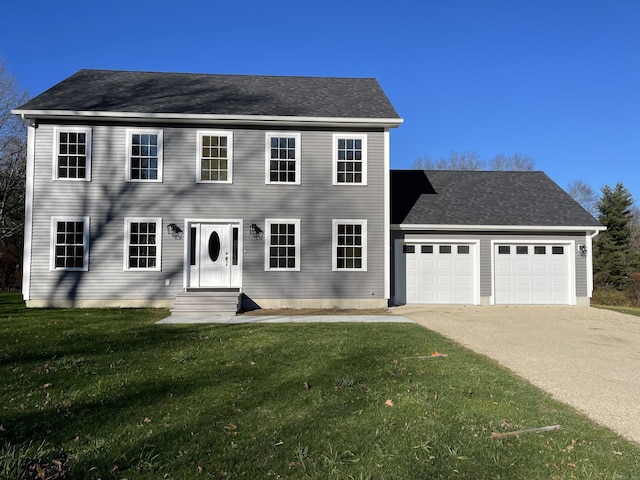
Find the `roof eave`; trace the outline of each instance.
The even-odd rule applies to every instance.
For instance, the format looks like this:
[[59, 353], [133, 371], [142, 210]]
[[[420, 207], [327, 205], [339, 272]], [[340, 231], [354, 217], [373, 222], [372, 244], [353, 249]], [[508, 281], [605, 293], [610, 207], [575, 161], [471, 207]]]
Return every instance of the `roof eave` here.
[[489, 231], [534, 231], [591, 232], [600, 232], [607, 229], [603, 226], [558, 226], [524, 225], [456, 225], [434, 224], [392, 224], [391, 227], [394, 230], [398, 230], [402, 231], [407, 230], [437, 230], [460, 231], [476, 231], [480, 230]]
[[68, 120], [72, 118], [95, 119], [102, 119], [112, 121], [121, 121], [133, 120], [151, 122], [194, 123], [210, 123], [234, 125], [250, 125], [258, 123], [279, 126], [296, 126], [309, 125], [330, 127], [334, 126], [396, 128], [404, 122], [402, 118], [368, 118], [346, 117], [318, 117], [296, 116], [244, 115], [196, 114], [172, 113], [109, 112], [105, 111], [36, 110], [16, 109], [11, 112], [26, 119]]

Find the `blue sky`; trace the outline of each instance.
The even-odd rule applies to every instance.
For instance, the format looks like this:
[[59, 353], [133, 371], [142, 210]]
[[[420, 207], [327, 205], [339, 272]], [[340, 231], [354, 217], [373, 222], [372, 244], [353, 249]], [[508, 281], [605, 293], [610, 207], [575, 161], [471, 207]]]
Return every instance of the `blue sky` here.
[[392, 168], [409, 168], [421, 155], [436, 159], [454, 152], [476, 151], [485, 160], [501, 153], [527, 155], [564, 189], [570, 181], [581, 180], [596, 189], [622, 182], [640, 201], [640, 2], [633, 0], [418, 0], [314, 1], [82, 0], [11, 1], [2, 7], [3, 20], [0, 32], [0, 55], [21, 86], [34, 96], [82, 68], [215, 73], [357, 77], [376, 77], [405, 122], [391, 134]]

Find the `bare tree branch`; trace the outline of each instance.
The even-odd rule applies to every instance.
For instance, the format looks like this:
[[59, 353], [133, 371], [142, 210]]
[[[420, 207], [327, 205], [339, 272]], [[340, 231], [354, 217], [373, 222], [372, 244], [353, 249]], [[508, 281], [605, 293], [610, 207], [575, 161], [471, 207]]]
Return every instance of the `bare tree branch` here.
[[14, 77], [7, 72], [4, 62], [0, 62], [0, 242], [17, 237], [22, 237], [22, 231], [24, 223], [24, 199], [26, 156], [26, 126], [23, 121], [11, 113], [11, 110], [26, 102], [28, 97], [26, 92], [20, 90]]

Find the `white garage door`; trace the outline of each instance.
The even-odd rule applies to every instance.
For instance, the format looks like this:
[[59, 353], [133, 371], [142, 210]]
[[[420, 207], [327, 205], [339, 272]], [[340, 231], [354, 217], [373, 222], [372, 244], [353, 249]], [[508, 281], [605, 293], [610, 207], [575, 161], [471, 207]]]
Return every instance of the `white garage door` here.
[[427, 244], [405, 245], [404, 250], [406, 265], [406, 302], [422, 304], [476, 304], [476, 299], [475, 291], [477, 274], [475, 264], [476, 247], [472, 244], [435, 244]]
[[567, 245], [503, 244], [495, 246], [495, 303], [500, 304], [570, 304], [570, 276], [569, 259], [570, 249]]

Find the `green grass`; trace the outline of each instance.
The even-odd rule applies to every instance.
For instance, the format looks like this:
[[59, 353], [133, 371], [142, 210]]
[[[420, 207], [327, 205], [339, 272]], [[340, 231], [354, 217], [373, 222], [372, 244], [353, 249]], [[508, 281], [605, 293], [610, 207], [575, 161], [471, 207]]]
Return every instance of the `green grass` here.
[[640, 316], [640, 307], [626, 307], [616, 306], [596, 305], [592, 305], [597, 308], [610, 310], [630, 315]]
[[[631, 479], [640, 477], [640, 447], [591, 422], [492, 362], [414, 324], [309, 324], [158, 326], [153, 323], [169, 313], [165, 310], [25, 310], [17, 295], [0, 295], [0, 478], [34, 478], [39, 471], [45, 478], [120, 479], [248, 478], [253, 479], [302, 478], [327, 479]], [[509, 431], [561, 423], [562, 430], [498, 439], [491, 438], [492, 431]], [[417, 358], [436, 351], [448, 354], [446, 358]]]

